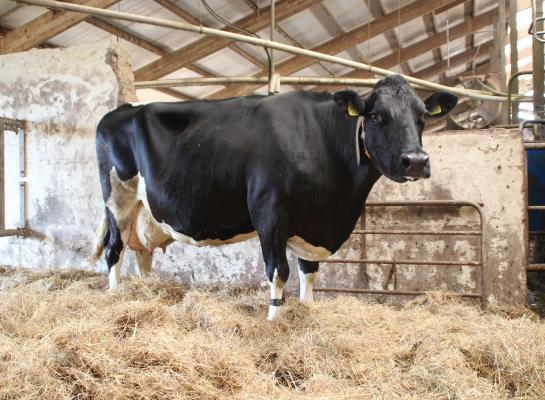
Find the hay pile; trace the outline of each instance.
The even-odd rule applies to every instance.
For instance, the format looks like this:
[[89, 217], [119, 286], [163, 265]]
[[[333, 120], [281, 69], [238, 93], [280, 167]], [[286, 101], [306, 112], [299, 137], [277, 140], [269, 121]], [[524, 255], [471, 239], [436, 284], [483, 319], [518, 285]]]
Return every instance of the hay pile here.
[[0, 274], [0, 399], [22, 398], [47, 399], [266, 399], [474, 399], [545, 399], [545, 322], [527, 311], [503, 308], [484, 313], [447, 296], [435, 294], [417, 299], [405, 307], [366, 304], [351, 298], [322, 299], [310, 308], [290, 299], [284, 317], [273, 323], [266, 322], [266, 293], [233, 287], [190, 290], [172, 282], [128, 280], [115, 294], [104, 291], [107, 277], [76, 271], [43, 273], [3, 270]]

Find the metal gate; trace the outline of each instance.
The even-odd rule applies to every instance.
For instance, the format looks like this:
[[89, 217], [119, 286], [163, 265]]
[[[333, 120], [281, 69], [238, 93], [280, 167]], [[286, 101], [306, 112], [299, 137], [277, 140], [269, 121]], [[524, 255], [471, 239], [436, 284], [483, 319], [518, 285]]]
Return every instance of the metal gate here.
[[392, 230], [388, 229], [380, 230], [355, 229], [351, 235], [422, 235], [445, 236], [478, 236], [480, 245], [480, 257], [476, 260], [460, 261], [401, 259], [354, 259], [332, 258], [320, 262], [326, 264], [369, 264], [392, 265], [391, 274], [394, 284], [394, 290], [363, 289], [349, 288], [336, 288], [328, 287], [316, 288], [315, 291], [320, 292], [386, 295], [418, 296], [426, 293], [422, 291], [416, 291], [400, 290], [396, 288], [396, 265], [420, 265], [441, 266], [447, 268], [451, 266], [473, 266], [479, 269], [480, 290], [476, 293], [466, 292], [459, 292], [460, 297], [471, 298], [479, 298], [484, 307], [485, 282], [483, 270], [485, 263], [485, 245], [486, 241], [485, 232], [485, 220], [482, 205], [467, 201], [443, 200], [428, 200], [420, 201], [370, 202], [366, 203], [365, 207], [453, 207], [457, 208], [468, 207], [476, 211], [479, 217], [479, 224], [470, 230]]

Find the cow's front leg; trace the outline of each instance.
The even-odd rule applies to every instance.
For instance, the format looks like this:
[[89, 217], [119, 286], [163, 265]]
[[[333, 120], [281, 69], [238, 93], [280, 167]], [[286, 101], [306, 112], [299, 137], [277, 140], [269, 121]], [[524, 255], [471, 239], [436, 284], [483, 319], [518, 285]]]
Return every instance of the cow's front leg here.
[[263, 255], [266, 266], [266, 272], [270, 285], [270, 303], [269, 307], [268, 320], [273, 320], [279, 313], [284, 303], [283, 294], [284, 286], [288, 279], [289, 275], [289, 266], [286, 255], [287, 233], [276, 227], [274, 229], [259, 233]]
[[308, 261], [300, 258], [298, 259], [299, 265], [299, 273], [300, 295], [300, 300], [304, 302], [313, 302], [313, 286], [319, 267], [319, 262], [315, 261]]

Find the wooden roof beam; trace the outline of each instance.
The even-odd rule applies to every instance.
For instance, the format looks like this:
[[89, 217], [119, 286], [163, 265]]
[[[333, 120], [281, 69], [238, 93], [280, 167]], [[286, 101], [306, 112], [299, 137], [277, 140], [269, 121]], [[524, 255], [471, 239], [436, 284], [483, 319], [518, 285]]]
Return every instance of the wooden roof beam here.
[[183, 101], [192, 100], [196, 100], [197, 98], [179, 92], [173, 89], [169, 88], [154, 88], [151, 90], [155, 90], [163, 93], [176, 98]]
[[164, 56], [169, 53], [167, 50], [135, 34], [130, 33], [102, 19], [92, 16], [87, 18], [85, 22], [87, 22], [92, 25], [102, 30], [127, 41], [135, 45], [160, 56]]
[[[169, 51], [135, 34], [131, 33], [97, 17], [90, 16], [85, 21], [98, 28], [109, 33], [127, 41], [135, 45], [158, 55], [162, 57], [168, 55]], [[211, 77], [216, 76], [208, 71], [195, 65], [187, 66], [187, 69], [195, 72], [204, 77]], [[170, 95], [175, 95], [171, 93], [166, 93]], [[178, 92], [173, 92], [178, 94]]]
[[[466, 0], [438, 0], [423, 2], [419, 1], [411, 3], [401, 8], [399, 14], [397, 10], [388, 14], [381, 18], [373, 20], [370, 24], [365, 24], [339, 37], [334, 38], [312, 49], [312, 50], [333, 55], [379, 35], [392, 29], [398, 25], [398, 23], [403, 23], [426, 14], [439, 7], [448, 6], [453, 7], [464, 2]], [[317, 61], [309, 57], [296, 56], [281, 63], [276, 66], [276, 72], [285, 76], [290, 75], [295, 72], [315, 63]], [[260, 87], [255, 85], [241, 85], [236, 87], [232, 86], [211, 95], [210, 98], [223, 98], [243, 95], [251, 92]], [[262, 71], [259, 75], [263, 75], [267, 71]]]
[[[137, 81], [152, 80], [160, 78], [186, 66], [206, 56], [214, 53], [231, 44], [231, 41], [221, 38], [207, 36], [173, 52], [168, 55], [141, 68], [135, 72], [135, 77]], [[317, 3], [322, 0], [281, 0], [276, 5], [276, 17], [277, 21], [285, 19]], [[253, 13], [236, 21], [234, 24], [250, 31], [255, 31], [258, 27], [258, 12]], [[260, 29], [266, 27], [270, 22], [270, 6], [259, 12]], [[233, 31], [233, 28], [226, 28], [227, 31]]]
[[[153, 0], [158, 4], [165, 8], [182, 19], [192, 24], [199, 25], [208, 26], [202, 23], [202, 21], [195, 17], [185, 10], [179, 6], [168, 0]], [[233, 43], [234, 44], [229, 45], [228, 47], [255, 65], [261, 68], [265, 68], [264, 64], [249, 53]]]
[[[45, 42], [51, 38], [88, 18], [87, 14], [78, 13], [63, 11], [47, 11], [46, 13], [38, 17], [26, 24], [13, 30], [0, 38], [0, 54], [25, 51], [37, 46]], [[88, 6], [103, 8], [108, 8], [120, 0], [74, 0], [73, 3]]]
[[[422, 54], [433, 50], [446, 43], [447, 39], [446, 32], [443, 31], [431, 38], [425, 39], [401, 50], [400, 59], [403, 62], [407, 61]], [[494, 16], [498, 11], [494, 9], [477, 17], [472, 18], [457, 26], [451, 29], [450, 36], [460, 37], [482, 28], [488, 25], [492, 22]], [[397, 65], [399, 58], [398, 54], [392, 54], [374, 62], [376, 66], [387, 69]], [[349, 78], [372, 78], [374, 75], [366, 71], [359, 70], [355, 70], [342, 76]], [[322, 90], [335, 90], [341, 86], [324, 86]]]
[[[402, 47], [402, 42], [394, 28], [392, 30], [384, 34], [389, 46], [393, 53], [399, 53]], [[386, 14], [386, 10], [381, 0], [375, 1], [369, 3], [370, 8], [370, 12], [374, 19], [383, 18]], [[400, 67], [403, 73], [407, 75], [411, 74], [410, 66], [405, 62], [399, 64]]]

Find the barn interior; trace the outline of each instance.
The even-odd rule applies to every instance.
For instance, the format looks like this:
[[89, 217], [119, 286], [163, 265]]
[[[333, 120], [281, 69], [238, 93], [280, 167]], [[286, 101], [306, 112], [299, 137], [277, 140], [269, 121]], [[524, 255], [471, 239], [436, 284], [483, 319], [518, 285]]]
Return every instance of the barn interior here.
[[[415, 375], [418, 357], [428, 360], [443, 349], [429, 349], [421, 356], [417, 337], [399, 341], [400, 351], [383, 358], [395, 366], [379, 370], [384, 386], [368, 390], [373, 373], [313, 368], [312, 358], [296, 358], [297, 349], [316, 344], [309, 338], [263, 362], [275, 384], [247, 385], [257, 377], [233, 378], [236, 355], [220, 355], [198, 373], [170, 372], [186, 377], [193, 387], [172, 382], [144, 374], [138, 383], [101, 386], [113, 365], [103, 364], [93, 373], [88, 340], [56, 336], [54, 347], [64, 340], [61, 354], [78, 354], [78, 361], [68, 360], [71, 370], [51, 366], [52, 381], [39, 379], [43, 392], [13, 374], [7, 394], [81, 398], [129, 398], [147, 385], [161, 394], [156, 398], [174, 398], [172, 387], [191, 398], [289, 398], [339, 393], [343, 374], [350, 383], [340, 398], [511, 398], [544, 398], [543, 343], [516, 342], [516, 329], [533, 338], [542, 335], [545, 325], [527, 307], [545, 316], [545, 127], [543, 3], [535, 0], [439, 0], [426, 2], [405, 0], [54, 0], [0, 0], [0, 266], [0, 290], [7, 298], [0, 306], [6, 314], [25, 299], [36, 304], [43, 292], [67, 289], [69, 297], [81, 289], [97, 311], [107, 272], [106, 263], [90, 264], [91, 244], [104, 206], [98, 176], [95, 142], [96, 125], [107, 112], [126, 102], [189, 102], [252, 95], [277, 96], [294, 90], [329, 91], [352, 89], [363, 97], [386, 72], [405, 75], [422, 99], [439, 89], [458, 95], [458, 105], [449, 115], [427, 122], [422, 140], [432, 162], [432, 178], [400, 185], [384, 177], [375, 185], [352, 235], [337, 253], [322, 262], [315, 289], [324, 301], [322, 309], [308, 309], [290, 302], [287, 320], [272, 327], [249, 322], [264, 310], [252, 302], [263, 300], [254, 290], [268, 287], [258, 238], [221, 247], [197, 247], [176, 243], [154, 254], [153, 275], [173, 284], [169, 292], [156, 279], [146, 284], [129, 278], [135, 274], [135, 255], [127, 250], [123, 270], [128, 287], [115, 296], [126, 308], [104, 310], [102, 327], [82, 320], [90, 332], [138, 337], [141, 322], [144, 333], [165, 328], [173, 336], [206, 332], [209, 341], [236, 347], [228, 332], [259, 341], [258, 328], [290, 337], [288, 320], [302, 332], [314, 328], [333, 341], [338, 340], [327, 328], [327, 318], [340, 309], [359, 314], [355, 301], [402, 308], [397, 317], [415, 322], [410, 311], [422, 304], [416, 313], [432, 327], [434, 315], [444, 311], [449, 332], [462, 332], [469, 341], [470, 331], [494, 322], [484, 332], [509, 330], [511, 346], [526, 355], [532, 372], [524, 374], [520, 363], [482, 361], [502, 352], [500, 336], [489, 342], [476, 338], [468, 348], [490, 351], [471, 353], [468, 376], [475, 374], [485, 383], [428, 372], [438, 365], [452, 371], [459, 367], [434, 358]], [[20, 313], [8, 325], [0, 316], [0, 369], [29, 359], [33, 343], [18, 356], [9, 351], [16, 343], [1, 336], [43, 336], [38, 328], [30, 334]], [[298, 292], [297, 257], [288, 252], [292, 273], [286, 289], [292, 297]], [[216, 285], [242, 285], [250, 291], [231, 301]], [[180, 307], [184, 298], [183, 316], [192, 319], [182, 328], [166, 307]], [[467, 307], [482, 326], [455, 322]], [[24, 314], [46, 322], [54, 317], [31, 306]], [[233, 306], [244, 323], [231, 319], [219, 322], [215, 313], [226, 315]], [[209, 289], [202, 295], [186, 295], [180, 284]], [[497, 315], [526, 323], [515, 327], [494, 319]], [[360, 330], [355, 321], [345, 339], [354, 341]], [[194, 344], [197, 356], [206, 358], [203, 344]], [[393, 376], [401, 371], [405, 383], [395, 386]], [[45, 293], [44, 299], [53, 311], [55, 299]], [[314, 310], [325, 323], [309, 322]], [[402, 337], [403, 326], [387, 329]], [[385, 316], [366, 307], [378, 321]], [[126, 302], [139, 302], [135, 314]], [[268, 40], [268, 49], [251, 41]], [[424, 386], [409, 386], [411, 376]], [[447, 347], [457, 340], [443, 335]], [[57, 374], [63, 383], [55, 394]], [[189, 362], [172, 358], [167, 364]], [[371, 355], [360, 353], [356, 356], [368, 360]], [[155, 362], [142, 356], [147, 367]], [[244, 35], [234, 39], [221, 33]], [[343, 352], [336, 341], [333, 352]]]

